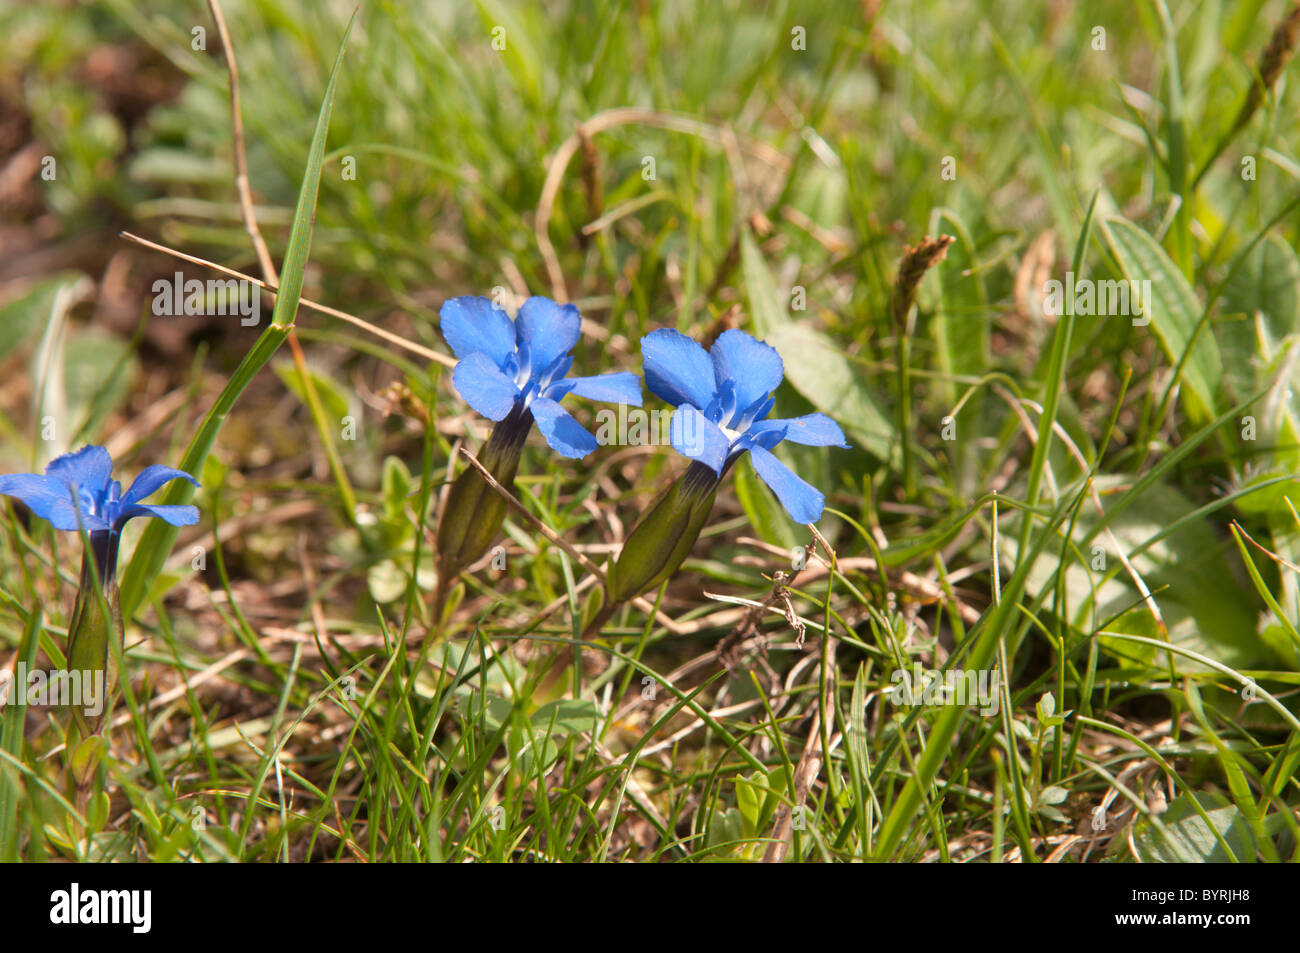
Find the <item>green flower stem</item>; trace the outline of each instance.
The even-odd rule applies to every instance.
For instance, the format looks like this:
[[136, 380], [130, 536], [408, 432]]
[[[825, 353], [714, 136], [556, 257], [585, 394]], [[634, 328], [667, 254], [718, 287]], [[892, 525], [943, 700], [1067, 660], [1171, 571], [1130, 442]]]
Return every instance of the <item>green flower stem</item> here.
[[84, 807], [106, 750], [101, 734], [108, 720], [118, 675], [114, 643], [119, 650], [124, 640], [124, 625], [116, 576], [118, 537], [116, 533], [96, 532], [89, 535], [83, 559], [80, 583], [70, 622], [65, 671], [74, 674], [84, 696], [86, 679], [96, 679], [102, 694], [97, 713], [86, 711], [84, 697], [71, 705], [65, 747], [70, 789], [78, 805]]
[[[326, 140], [336, 85], [348, 39], [356, 16], [354, 12], [339, 48], [318, 115], [283, 263], [271, 322], [244, 357], [207, 413], [187, 448], [180, 468], [192, 474], [200, 474], [219, 432], [233, 407], [249, 383], [270, 360], [292, 330], [300, 301], [314, 221]], [[146, 598], [148, 587], [161, 570], [177, 538], [177, 529], [162, 521], [152, 521], [145, 531], [124, 573], [122, 602], [126, 615], [133, 617]], [[173, 487], [164, 503], [187, 504], [193, 498], [194, 488], [187, 483]]]
[[[434, 604], [435, 627], [439, 623], [446, 595], [457, 576], [483, 554], [501, 529], [507, 508], [505, 498], [491, 487], [477, 468], [468, 465], [452, 484], [437, 529], [438, 568]], [[504, 489], [512, 491], [524, 445], [534, 422], [532, 413], [518, 404], [508, 416], [496, 424], [478, 459]]]
[[665, 490], [633, 528], [608, 573], [607, 591], [612, 603], [623, 603], [660, 584], [678, 569], [689, 553], [711, 511], [720, 479], [711, 468], [701, 462], [693, 462], [680, 480]]
[[711, 511], [720, 479], [709, 466], [694, 461], [682, 477], [661, 494], [635, 525], [614, 561], [608, 566], [606, 584], [602, 602], [588, 608], [589, 619], [583, 625], [583, 638], [594, 638], [622, 604], [660, 585], [677, 570], [690, 552]]

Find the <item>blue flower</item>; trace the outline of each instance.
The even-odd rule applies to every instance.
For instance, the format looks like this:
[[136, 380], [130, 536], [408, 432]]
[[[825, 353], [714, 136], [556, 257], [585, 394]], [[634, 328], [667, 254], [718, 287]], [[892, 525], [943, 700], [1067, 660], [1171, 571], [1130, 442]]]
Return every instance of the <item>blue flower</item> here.
[[682, 455], [709, 466], [718, 477], [747, 451], [756, 472], [773, 491], [790, 516], [799, 524], [818, 521], [824, 508], [825, 496], [790, 470], [769, 451], [783, 440], [811, 446], [849, 446], [839, 425], [825, 414], [815, 413], [791, 419], [766, 419], [775, 402], [771, 394], [785, 377], [782, 359], [774, 348], [735, 328], [719, 335], [709, 352], [677, 330], [659, 329], [642, 338], [645, 379], [651, 391], [676, 407], [670, 426], [670, 441]]
[[168, 482], [180, 478], [199, 485], [191, 475], [180, 470], [160, 465], [151, 465], [143, 470], [124, 494], [118, 481], [111, 479], [113, 463], [107, 451], [101, 446], [87, 446], [78, 451], [60, 456], [48, 464], [43, 475], [33, 473], [0, 475], [0, 494], [18, 498], [34, 513], [60, 530], [75, 531], [83, 528], [89, 533], [117, 536], [127, 521], [138, 516], [158, 517], [174, 526], [194, 525], [199, 519], [199, 510], [193, 505], [151, 505], [140, 502]]
[[568, 458], [580, 458], [597, 449], [597, 439], [560, 406], [559, 400], [569, 393], [595, 400], [641, 406], [640, 382], [634, 373], [620, 372], [588, 377], [565, 377], [572, 364], [572, 350], [580, 336], [581, 323], [578, 309], [570, 304], [561, 306], [547, 298], [534, 296], [523, 303], [514, 322], [488, 298], [467, 296], [448, 299], [441, 309], [441, 331], [459, 360], [453, 372], [453, 382], [459, 394], [475, 411], [494, 421], [502, 421], [517, 408], [532, 415], [550, 447]]

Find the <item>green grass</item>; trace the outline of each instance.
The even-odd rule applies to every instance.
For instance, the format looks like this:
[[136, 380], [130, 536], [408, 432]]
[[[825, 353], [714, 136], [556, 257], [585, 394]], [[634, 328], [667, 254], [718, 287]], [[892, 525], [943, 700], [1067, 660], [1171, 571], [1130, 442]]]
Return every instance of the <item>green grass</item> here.
[[[78, 441], [113, 443], [120, 477], [154, 461], [195, 468], [202, 525], [130, 531], [123, 552], [129, 691], [114, 714], [104, 807], [81, 812], [63, 796], [57, 716], [10, 706], [0, 712], [0, 859], [488, 861], [878, 860], [882, 861], [1299, 860], [1300, 408], [1292, 379], [1300, 331], [1300, 113], [1286, 75], [1241, 130], [1226, 138], [1285, 3], [1022, 5], [887, 4], [868, 22], [861, 4], [645, 4], [381, 3], [353, 6], [276, 0], [224, 4], [239, 64], [250, 183], [284, 290], [262, 331], [151, 316], [148, 282], [182, 266], [113, 237], [122, 227], [248, 274], [261, 274], [235, 199], [225, 65], [205, 6], [108, 0], [64, 11], [22, 6], [0, 11], [0, 92], [30, 117], [26, 135], [60, 163], [54, 181], [31, 178], [19, 217], [53, 250], [100, 234], [102, 249], [0, 284], [0, 417], [0, 472], [28, 470]], [[783, 447], [778, 455], [828, 496], [821, 547], [789, 592], [805, 643], [776, 601], [726, 668], [716, 654], [808, 539], [744, 463], [724, 482], [708, 525], [681, 572], [603, 627], [604, 672], [545, 680], [550, 653], [577, 640], [590, 579], [582, 564], [512, 512], [501, 536], [505, 570], [483, 563], [451, 589], [443, 619], [432, 618], [432, 521], [460, 440], [476, 450], [487, 433], [436, 360], [296, 304], [301, 294], [446, 355], [437, 310], [447, 297], [495, 290], [570, 296], [590, 322], [573, 373], [640, 370], [639, 336], [666, 325], [703, 339], [730, 322], [777, 344], [788, 368], [775, 413], [828, 412], [844, 426], [853, 450]], [[532, 516], [599, 565], [684, 462], [668, 449], [603, 448], [581, 463], [561, 460], [531, 437], [515, 489]], [[61, 658], [79, 554], [75, 541], [5, 503], [0, 512], [0, 661]], [[1040, 283], [1066, 275], [1151, 281], [1152, 318], [1042, 314]], [[898, 704], [899, 679], [914, 668], [995, 674], [996, 707]], [[137, 83], [168, 89], [133, 111], [78, 71], [107, 44], [132, 52]], [[905, 315], [891, 312], [900, 260], [925, 235], [954, 237]], [[125, 325], [100, 326], [108, 257], [130, 251]], [[570, 135], [596, 116], [589, 148], [571, 142], [548, 217], [546, 179]], [[294, 321], [314, 387], [273, 354]], [[179, 346], [157, 337], [160, 321], [182, 329]]]

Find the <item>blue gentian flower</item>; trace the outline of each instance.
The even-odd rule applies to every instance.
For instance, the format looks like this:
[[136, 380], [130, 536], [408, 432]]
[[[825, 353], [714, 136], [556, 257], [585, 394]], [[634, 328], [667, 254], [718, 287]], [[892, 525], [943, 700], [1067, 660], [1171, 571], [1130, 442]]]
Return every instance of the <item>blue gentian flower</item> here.
[[[175, 526], [193, 525], [199, 521], [199, 510], [193, 505], [154, 505], [141, 502], [169, 481], [180, 478], [199, 485], [191, 475], [183, 471], [162, 465], [151, 465], [143, 470], [124, 494], [118, 481], [111, 479], [113, 463], [105, 448], [91, 445], [56, 458], [48, 464], [43, 474], [0, 474], [0, 494], [18, 498], [37, 516], [47, 520], [57, 529], [65, 531], [87, 530], [91, 546], [88, 556], [93, 556], [103, 586], [116, 587], [115, 577], [118, 546], [121, 531], [126, 522], [138, 516], [157, 517]], [[88, 577], [83, 565], [83, 586]]]
[[565, 377], [573, 362], [571, 352], [580, 338], [580, 311], [570, 303], [562, 306], [545, 297], [535, 296], [524, 301], [513, 323], [502, 309], [485, 297], [469, 296], [449, 299], [441, 309], [441, 332], [460, 361], [453, 371], [453, 383], [464, 400], [481, 415], [499, 423], [514, 411], [522, 411], [521, 422], [526, 427], [534, 418], [549, 446], [567, 458], [580, 458], [597, 449], [597, 439], [558, 403], [569, 393], [595, 400], [641, 406], [641, 385], [635, 374], [620, 372], [588, 377]]
[[[577, 308], [534, 296], [523, 303], [514, 322], [487, 297], [452, 297], [441, 308], [441, 331], [459, 360], [453, 372], [453, 384], [472, 409], [497, 423], [478, 454], [478, 461], [504, 489], [512, 491], [525, 440], [535, 421], [550, 447], [565, 457], [580, 458], [595, 450], [599, 441], [558, 404], [569, 393], [595, 400], [641, 406], [641, 384], [636, 375], [623, 371], [591, 377], [565, 377], [573, 362], [571, 352], [580, 337], [581, 321]], [[443, 600], [457, 575], [481, 556], [503, 525], [506, 508], [502, 498], [473, 467], [464, 469], [449, 488], [438, 524], [436, 542], [439, 558], [433, 615], [440, 620]]]
[[849, 446], [839, 425], [825, 414], [815, 413], [791, 419], [766, 419], [774, 404], [772, 393], [785, 377], [782, 359], [773, 347], [736, 328], [721, 333], [708, 353], [695, 341], [674, 329], [658, 329], [642, 338], [645, 379], [650, 390], [677, 408], [670, 424], [670, 439], [674, 448], [688, 458], [708, 466], [719, 478], [742, 455], [748, 451], [755, 470], [798, 524], [817, 522], [824, 510], [825, 496], [790, 470], [770, 451], [783, 440], [811, 446]]
[[[43, 475], [33, 473], [0, 475], [0, 493], [21, 500], [33, 513], [63, 531], [86, 531], [89, 540], [83, 556], [80, 585], [68, 626], [66, 666], [69, 671], [104, 673], [106, 689], [111, 697], [116, 680], [116, 665], [109, 640], [121, 647], [124, 630], [116, 578], [118, 547], [123, 526], [137, 516], [157, 517], [174, 526], [194, 525], [200, 518], [196, 506], [147, 504], [142, 501], [173, 479], [186, 479], [198, 487], [198, 482], [187, 472], [161, 465], [147, 466], [124, 493], [119, 482], [111, 478], [113, 463], [105, 448], [92, 445], [58, 457], [48, 464]], [[74, 723], [83, 736], [100, 732], [108, 717], [107, 703], [93, 711], [73, 705]], [[96, 759], [74, 761], [68, 765], [81, 764], [75, 773], [78, 786], [84, 788], [95, 769]], [[68, 751], [76, 751], [74, 728], [69, 727]]]
[[58, 530], [75, 531], [83, 528], [90, 534], [102, 532], [117, 535], [128, 520], [138, 516], [155, 516], [174, 526], [194, 525], [199, 521], [199, 510], [193, 505], [153, 505], [140, 502], [172, 479], [185, 479], [198, 486], [198, 482], [187, 472], [161, 465], [151, 465], [143, 470], [124, 494], [118, 481], [111, 479], [113, 463], [105, 448], [93, 445], [58, 457], [48, 464], [43, 475], [33, 473], [0, 475], [0, 494], [18, 498], [36, 515], [48, 521]]
[[676, 407], [670, 425], [670, 442], [693, 463], [643, 513], [630, 531], [617, 556], [607, 564], [603, 598], [593, 597], [583, 616], [584, 637], [599, 631], [621, 604], [669, 579], [687, 558], [709, 515], [718, 489], [727, 469], [748, 451], [755, 469], [796, 523], [813, 523], [823, 514], [824, 494], [798, 477], [769, 451], [783, 440], [816, 446], [835, 445], [848, 447], [839, 425], [819, 412], [792, 419], [766, 419], [775, 403], [771, 393], [784, 378], [784, 364], [775, 349], [739, 330], [728, 330], [718, 337], [710, 352], [676, 330], [662, 329], [642, 338], [645, 379], [650, 390]]

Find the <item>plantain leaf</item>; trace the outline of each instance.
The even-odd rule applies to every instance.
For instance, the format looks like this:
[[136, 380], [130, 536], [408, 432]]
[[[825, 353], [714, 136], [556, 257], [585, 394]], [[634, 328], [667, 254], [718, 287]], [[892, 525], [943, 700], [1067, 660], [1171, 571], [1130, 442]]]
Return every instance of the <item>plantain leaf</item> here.
[[1150, 282], [1150, 300], [1145, 302], [1146, 314], [1169, 360], [1175, 364], [1182, 362], [1181, 377], [1185, 405], [1193, 419], [1202, 422], [1216, 416], [1221, 402], [1221, 360], [1218, 346], [1208, 325], [1196, 333], [1203, 309], [1183, 274], [1160, 245], [1141, 228], [1124, 219], [1110, 219], [1102, 223], [1103, 231], [1125, 277], [1130, 280]]
[[1231, 848], [1238, 862], [1255, 862], [1255, 842], [1246, 820], [1238, 808], [1230, 803], [1227, 797], [1217, 792], [1209, 791], [1197, 795], [1214, 831], [1193, 807], [1186, 793], [1171, 801], [1167, 811], [1161, 818], [1163, 830], [1156, 828], [1143, 818], [1136, 822], [1134, 842], [1139, 856], [1145, 863], [1226, 863], [1230, 860], [1215, 834], [1216, 829]]
[[850, 440], [882, 460], [888, 458], [892, 426], [881, 413], [863, 383], [862, 370], [854, 365], [829, 337], [816, 330], [798, 324], [786, 324], [767, 336], [767, 342], [777, 349], [785, 363], [786, 379], [819, 410], [836, 420], [848, 433]]
[[1224, 289], [1221, 301], [1223, 311], [1250, 316], [1258, 312], [1264, 315], [1273, 337], [1278, 338], [1300, 331], [1300, 263], [1295, 252], [1286, 242], [1270, 234], [1252, 248], [1241, 265], [1231, 276]]
[[750, 303], [751, 317], [756, 337], [765, 338], [790, 322], [789, 314], [779, 301], [774, 280], [760, 251], [748, 232], [743, 232], [741, 238], [741, 254], [743, 274]]

